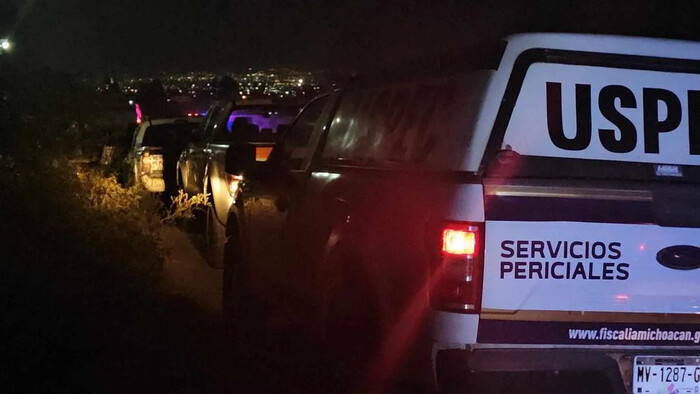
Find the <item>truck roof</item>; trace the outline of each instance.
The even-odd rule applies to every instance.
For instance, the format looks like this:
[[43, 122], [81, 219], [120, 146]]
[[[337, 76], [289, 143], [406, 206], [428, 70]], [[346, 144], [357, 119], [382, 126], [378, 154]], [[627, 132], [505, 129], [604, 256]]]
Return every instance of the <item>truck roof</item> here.
[[509, 36], [505, 38], [507, 42], [506, 55], [520, 53], [527, 49], [542, 48], [610, 53], [644, 56], [663, 57], [700, 60], [700, 42], [658, 38], [626, 36], [566, 33], [523, 33]]
[[144, 119], [142, 124], [149, 125], [158, 125], [176, 123], [201, 123], [203, 118], [197, 117], [179, 117], [177, 118], [164, 118]]

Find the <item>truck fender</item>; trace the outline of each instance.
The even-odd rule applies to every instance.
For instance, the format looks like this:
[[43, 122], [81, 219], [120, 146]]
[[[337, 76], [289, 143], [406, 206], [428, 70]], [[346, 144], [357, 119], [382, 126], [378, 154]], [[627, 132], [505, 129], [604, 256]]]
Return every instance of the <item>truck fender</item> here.
[[362, 252], [358, 248], [358, 231], [346, 201], [337, 197], [333, 202], [332, 219], [329, 233], [319, 259], [319, 291], [318, 298], [320, 302], [318, 306], [317, 322], [316, 326], [320, 329], [319, 333], [323, 338], [327, 315], [334, 292], [342, 285], [351, 284], [355, 281], [362, 281], [368, 297], [367, 301], [377, 308], [381, 307], [378, 298], [377, 287], [371, 273], [363, 263]]

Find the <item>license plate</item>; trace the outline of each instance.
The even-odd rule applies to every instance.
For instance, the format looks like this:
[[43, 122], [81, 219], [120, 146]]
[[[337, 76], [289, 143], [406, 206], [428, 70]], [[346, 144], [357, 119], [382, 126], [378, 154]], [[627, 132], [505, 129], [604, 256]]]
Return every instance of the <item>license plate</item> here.
[[151, 162], [151, 170], [152, 172], [157, 171], [162, 171], [163, 169], [163, 159], [161, 155], [151, 155], [150, 164]]
[[633, 393], [668, 394], [700, 393], [700, 357], [692, 357], [682, 356], [678, 357], [666, 356], [638, 356], [634, 358], [633, 381]]

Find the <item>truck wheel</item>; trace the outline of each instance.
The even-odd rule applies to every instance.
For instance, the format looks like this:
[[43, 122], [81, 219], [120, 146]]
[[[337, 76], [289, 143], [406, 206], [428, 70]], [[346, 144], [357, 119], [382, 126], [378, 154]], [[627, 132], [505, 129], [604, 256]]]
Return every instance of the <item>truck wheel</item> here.
[[213, 206], [209, 206], [207, 210], [206, 223], [206, 261], [210, 267], [219, 269], [224, 268], [224, 245], [226, 240], [225, 229], [216, 218], [214, 208]]
[[261, 302], [256, 302], [255, 298], [247, 291], [246, 286], [248, 275], [246, 263], [242, 250], [239, 234], [233, 234], [226, 238], [224, 249], [223, 286], [222, 306], [225, 329], [238, 345], [242, 347], [251, 347], [264, 341], [267, 327], [265, 309]]

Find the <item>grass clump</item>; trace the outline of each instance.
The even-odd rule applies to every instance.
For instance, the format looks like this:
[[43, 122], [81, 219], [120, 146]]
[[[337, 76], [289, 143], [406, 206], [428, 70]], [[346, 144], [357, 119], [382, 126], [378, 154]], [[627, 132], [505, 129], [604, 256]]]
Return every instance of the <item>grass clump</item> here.
[[206, 212], [206, 208], [209, 204], [209, 195], [204, 193], [198, 193], [191, 197], [180, 188], [177, 195], [171, 197], [171, 204], [165, 215], [161, 220], [162, 223], [167, 224], [175, 224], [196, 219], [198, 213], [200, 214]]

